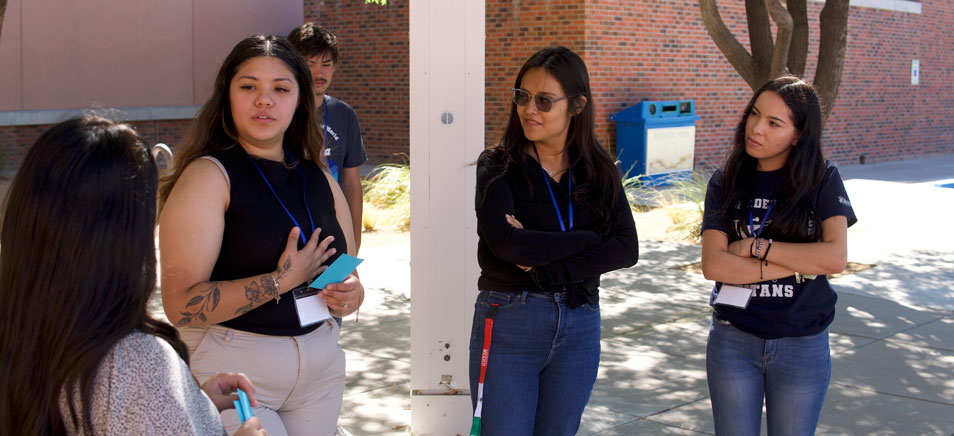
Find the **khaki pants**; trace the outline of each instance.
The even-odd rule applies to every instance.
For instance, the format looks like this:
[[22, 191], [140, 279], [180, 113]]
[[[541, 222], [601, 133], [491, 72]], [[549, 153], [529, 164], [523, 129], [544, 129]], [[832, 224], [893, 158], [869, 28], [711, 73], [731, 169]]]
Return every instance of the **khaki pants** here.
[[[259, 407], [253, 408], [253, 415], [259, 418], [270, 436], [334, 435], [341, 407], [345, 380], [345, 355], [338, 342], [340, 328], [334, 321], [328, 320], [318, 329], [308, 334], [294, 337], [262, 335], [230, 329], [217, 325], [206, 327], [187, 327], [178, 329], [189, 349], [191, 371], [201, 384], [214, 374], [220, 372], [238, 372], [246, 374], [254, 385]], [[233, 434], [240, 426], [237, 413], [233, 408], [220, 414], [229, 434]]]

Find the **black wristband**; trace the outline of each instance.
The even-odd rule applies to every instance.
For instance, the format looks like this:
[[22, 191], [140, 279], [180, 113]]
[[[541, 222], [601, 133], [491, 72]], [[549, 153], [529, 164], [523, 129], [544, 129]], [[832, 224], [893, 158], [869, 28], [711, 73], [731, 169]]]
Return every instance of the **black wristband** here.
[[768, 244], [764, 253], [760, 260], [765, 261], [769, 252], [769, 251], [772, 246], [773, 241], [774, 240], [770, 239], [768, 240]]

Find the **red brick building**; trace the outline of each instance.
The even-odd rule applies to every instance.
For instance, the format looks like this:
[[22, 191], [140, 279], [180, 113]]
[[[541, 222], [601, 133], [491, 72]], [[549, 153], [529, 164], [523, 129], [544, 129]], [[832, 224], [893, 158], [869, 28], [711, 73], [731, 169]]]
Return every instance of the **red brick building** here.
[[[566, 45], [579, 53], [588, 64], [595, 101], [599, 139], [612, 150], [616, 146], [615, 125], [609, 116], [642, 100], [694, 99], [700, 120], [696, 123], [696, 166], [717, 165], [723, 158], [733, 131], [751, 91], [717, 49], [702, 24], [697, 1], [682, 0], [486, 0], [486, 143], [491, 144], [500, 136], [508, 115], [508, 91], [521, 64], [537, 49], [551, 45]], [[847, 56], [840, 93], [825, 130], [825, 147], [828, 157], [843, 165], [954, 153], [954, 95], [944, 84], [954, 71], [954, 33], [944, 30], [954, 26], [954, 4], [949, 2], [868, 1], [850, 8]], [[400, 161], [408, 149], [408, 0], [390, 0], [383, 6], [352, 0], [305, 0], [305, 19], [318, 22], [338, 33], [343, 56], [330, 92], [352, 104], [358, 113], [372, 161]], [[720, 9], [725, 22], [744, 45], [748, 44], [742, 1], [721, 0]], [[814, 76], [818, 45], [818, 17], [823, 3], [809, 2], [811, 38], [806, 79]], [[911, 60], [919, 60], [922, 72], [919, 85], [911, 85]]]
[[[643, 100], [695, 99], [698, 116], [695, 159], [696, 166], [717, 165], [724, 157], [732, 131], [751, 92], [714, 45], [703, 26], [697, 2], [685, 0], [486, 0], [486, 143], [491, 144], [500, 136], [508, 114], [508, 91], [522, 62], [537, 49], [551, 45], [565, 45], [580, 53], [589, 67], [594, 94], [599, 139], [612, 151], [617, 145], [612, 114]], [[839, 95], [825, 131], [826, 155], [840, 164], [872, 162], [954, 153], [954, 95], [944, 84], [954, 71], [954, 32], [954, 5], [950, 2], [921, 3], [907, 0], [853, 0], [850, 14], [846, 63]], [[389, 0], [386, 5], [366, 4], [364, 0], [303, 0], [304, 20], [322, 23], [339, 35], [342, 56], [330, 93], [350, 103], [357, 110], [371, 163], [405, 161], [409, 148], [409, 109], [408, 24], [409, 0]], [[5, 145], [7, 166], [15, 166], [24, 150], [46, 126], [13, 121], [20, 113], [0, 111], [0, 144]], [[149, 142], [177, 144], [189, 122], [186, 115], [171, 120], [153, 116], [133, 123]], [[720, 9], [726, 23], [744, 45], [748, 44], [742, 1], [721, 0]], [[806, 77], [812, 79], [817, 55], [818, 16], [823, 3], [809, 1], [811, 36]], [[920, 84], [911, 85], [912, 60], [921, 62]], [[193, 104], [200, 104], [200, 93], [196, 91]], [[10, 19], [3, 30], [10, 31]]]

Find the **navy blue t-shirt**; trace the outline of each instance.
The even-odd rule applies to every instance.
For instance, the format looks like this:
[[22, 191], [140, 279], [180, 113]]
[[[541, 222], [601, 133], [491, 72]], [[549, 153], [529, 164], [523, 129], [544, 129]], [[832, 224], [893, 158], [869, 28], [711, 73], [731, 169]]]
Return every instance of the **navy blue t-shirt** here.
[[[349, 104], [330, 96], [324, 95], [324, 107], [319, 107], [317, 114], [323, 138], [327, 141], [324, 145], [325, 160], [330, 172], [335, 179], [340, 181], [338, 175], [341, 168], [351, 168], [360, 166], [367, 161], [367, 157], [357, 115]], [[327, 125], [325, 121], [325, 110], [327, 110]]]
[[[739, 284], [754, 291], [746, 309], [712, 304], [722, 285], [721, 281], [715, 283], [710, 301], [719, 317], [729, 321], [737, 328], [765, 339], [806, 336], [820, 333], [833, 321], [837, 296], [824, 275], [813, 278], [801, 277], [800, 281], [793, 276], [750, 284]], [[726, 222], [720, 212], [723, 204], [722, 191], [722, 180], [724, 175], [720, 169], [710, 179], [707, 190], [702, 230], [713, 229], [726, 233], [730, 242], [754, 236], [749, 226], [749, 216], [750, 210], [756, 232], [763, 224], [766, 228], [760, 237], [777, 239], [772, 233], [772, 217], [770, 213], [765, 223], [760, 223], [776, 193], [782, 177], [782, 170], [756, 173], [754, 189], [744, 208], [741, 204], [727, 210], [732, 216], [731, 229], [727, 229]], [[849, 227], [857, 221], [840, 175], [836, 167], [830, 163], [815, 196], [814, 207], [820, 221], [835, 216], [846, 216]], [[784, 205], [785, 198], [777, 198], [772, 214]], [[810, 221], [809, 226], [817, 226], [815, 231], [820, 231], [820, 223]]]

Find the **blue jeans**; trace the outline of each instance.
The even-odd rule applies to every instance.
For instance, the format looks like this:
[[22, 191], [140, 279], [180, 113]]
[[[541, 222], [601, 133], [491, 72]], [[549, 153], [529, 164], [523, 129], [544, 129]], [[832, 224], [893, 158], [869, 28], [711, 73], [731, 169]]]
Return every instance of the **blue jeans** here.
[[831, 377], [831, 365], [828, 330], [809, 336], [765, 340], [739, 330], [714, 314], [707, 343], [706, 367], [716, 435], [735, 436], [759, 436], [764, 397], [769, 436], [792, 436], [813, 435], [817, 426]]
[[485, 318], [492, 303], [500, 304], [494, 318], [491, 344], [483, 393], [482, 420], [482, 436], [502, 436], [544, 435], [551, 436], [574, 435], [579, 428], [581, 417], [596, 379], [600, 354], [600, 316], [598, 304], [569, 309], [564, 293], [508, 293], [492, 291], [480, 291], [476, 302], [470, 346], [470, 381], [472, 401], [476, 408], [481, 355], [484, 339]]

